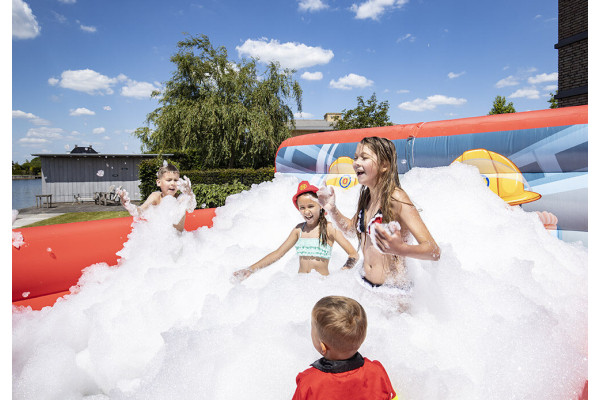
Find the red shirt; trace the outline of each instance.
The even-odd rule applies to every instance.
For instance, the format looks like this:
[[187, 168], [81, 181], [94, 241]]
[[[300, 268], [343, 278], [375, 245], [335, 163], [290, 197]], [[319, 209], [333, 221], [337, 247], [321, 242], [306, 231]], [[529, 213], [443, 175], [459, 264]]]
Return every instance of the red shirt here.
[[[364, 364], [354, 369], [343, 372], [325, 372], [316, 368], [317, 361], [313, 366], [298, 374], [296, 379], [297, 387], [292, 400], [349, 400], [397, 400], [396, 395], [386, 371], [380, 362], [364, 358]], [[363, 358], [357, 353], [358, 357]]]

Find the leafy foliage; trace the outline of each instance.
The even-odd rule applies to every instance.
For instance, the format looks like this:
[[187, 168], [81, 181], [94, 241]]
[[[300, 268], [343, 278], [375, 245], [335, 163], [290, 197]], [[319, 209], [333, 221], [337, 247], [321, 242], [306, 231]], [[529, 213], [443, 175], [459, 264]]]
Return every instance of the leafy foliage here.
[[247, 186], [251, 186], [253, 184], [258, 184], [267, 181], [271, 181], [274, 177], [274, 167], [265, 167], [258, 169], [252, 169], [248, 168], [244, 169], [198, 170], [181, 171], [181, 175], [186, 175], [193, 183], [214, 184], [223, 184], [237, 181]]
[[236, 180], [232, 183], [222, 184], [197, 184], [192, 186], [193, 191], [196, 196], [197, 203], [199, 208], [213, 208], [225, 205], [226, 199], [229, 195], [239, 193], [249, 188]]
[[41, 159], [38, 157], [34, 157], [31, 161], [27, 160], [21, 165], [17, 162], [12, 162], [12, 175], [41, 175]]
[[227, 167], [259, 167], [272, 165], [277, 148], [282, 141], [289, 137], [294, 121], [293, 113], [286, 101], [294, 100], [300, 112], [302, 91], [298, 82], [292, 79], [293, 70], [285, 69], [280, 73], [279, 63], [269, 63], [261, 76], [258, 72], [256, 59], [235, 63], [228, 60], [227, 52], [224, 47], [214, 48], [206, 35], [188, 37], [177, 44], [178, 52], [170, 59], [176, 66], [176, 70], [162, 92], [156, 91], [151, 95], [159, 98], [160, 107], [148, 114], [146, 122], [148, 126], [138, 128], [133, 134], [139, 138], [146, 149], [152, 152], [183, 151], [192, 150], [192, 156], [201, 161], [204, 168]]
[[380, 103], [377, 102], [376, 94], [374, 92], [368, 101], [365, 103], [362, 96], [357, 96], [357, 108], [348, 110], [344, 109], [342, 112], [342, 116], [334, 126], [334, 130], [341, 130], [376, 127], [393, 125], [389, 120], [388, 112], [389, 108], [389, 104], [387, 100]]
[[558, 92], [558, 88], [554, 93], [550, 93], [550, 99], [546, 102], [550, 103], [550, 104], [549, 108], [551, 109], [558, 108], [558, 100], [554, 98], [557, 94]]
[[512, 102], [507, 103], [506, 105], [506, 100], [504, 96], [500, 96], [498, 95], [495, 99], [492, 108], [488, 114], [489, 115], [509, 113], [514, 113], [516, 112]]

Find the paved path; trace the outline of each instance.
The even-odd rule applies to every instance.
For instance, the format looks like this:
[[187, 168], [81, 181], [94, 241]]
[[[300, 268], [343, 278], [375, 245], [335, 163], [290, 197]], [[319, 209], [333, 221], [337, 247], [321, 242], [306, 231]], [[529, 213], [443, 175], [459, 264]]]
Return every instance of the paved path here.
[[68, 202], [66, 203], [55, 203], [49, 208], [43, 207], [45, 208], [30, 207], [19, 210], [17, 218], [11, 228], [18, 228], [24, 226], [46, 219], [67, 213], [78, 212], [114, 211], [122, 211], [126, 210], [119, 204], [109, 205], [98, 205], [93, 202], [75, 203]]

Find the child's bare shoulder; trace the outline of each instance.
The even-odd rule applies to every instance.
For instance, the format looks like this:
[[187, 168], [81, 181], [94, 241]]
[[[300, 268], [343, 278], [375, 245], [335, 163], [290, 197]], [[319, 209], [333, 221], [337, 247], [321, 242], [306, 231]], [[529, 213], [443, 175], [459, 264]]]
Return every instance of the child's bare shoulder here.
[[391, 199], [392, 197], [392, 201], [391, 203], [393, 208], [401, 208], [403, 204], [404, 205], [413, 206], [413, 204], [410, 198], [406, 192], [402, 189], [400, 188], [396, 188], [392, 194]]
[[159, 191], [154, 191], [156, 192], [152, 192], [148, 197], [148, 200], [151, 201], [152, 204], [159, 204], [162, 197], [162, 193]]

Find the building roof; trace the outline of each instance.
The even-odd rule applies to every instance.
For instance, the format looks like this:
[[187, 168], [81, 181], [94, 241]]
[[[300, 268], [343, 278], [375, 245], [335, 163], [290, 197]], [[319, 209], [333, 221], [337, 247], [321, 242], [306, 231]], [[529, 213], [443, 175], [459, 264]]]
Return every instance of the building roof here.
[[80, 154], [84, 153], [89, 154], [97, 154], [98, 152], [91, 147], [93, 146], [89, 145], [88, 147], [82, 147], [75, 145], [75, 146], [71, 152], [69, 153], [74, 154]]
[[313, 130], [326, 131], [330, 131], [334, 129], [331, 123], [327, 121], [323, 120], [307, 119], [295, 119], [295, 126], [296, 124], [295, 130]]

